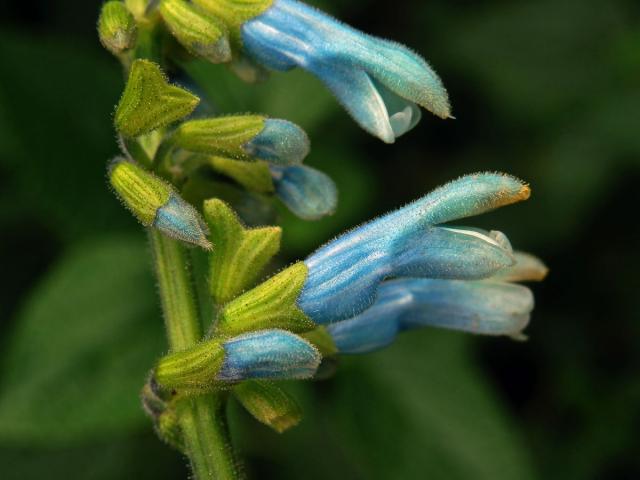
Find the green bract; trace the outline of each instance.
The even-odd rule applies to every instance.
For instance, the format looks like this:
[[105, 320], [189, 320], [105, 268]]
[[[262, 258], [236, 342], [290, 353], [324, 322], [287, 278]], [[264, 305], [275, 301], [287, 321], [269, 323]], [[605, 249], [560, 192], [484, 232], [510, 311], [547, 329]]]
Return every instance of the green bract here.
[[154, 63], [146, 60], [136, 60], [132, 65], [130, 74], [123, 94], [117, 107], [115, 115], [115, 128], [126, 137], [135, 137], [147, 133], [176, 121], [190, 114], [199, 103], [199, 98], [179, 87], [170, 85], [158, 66]]
[[253, 417], [262, 423], [268, 426], [277, 432], [281, 433], [298, 424], [302, 418], [302, 411], [300, 407], [293, 397], [272, 382], [260, 380], [249, 380], [241, 383], [233, 388], [233, 393], [236, 398]]

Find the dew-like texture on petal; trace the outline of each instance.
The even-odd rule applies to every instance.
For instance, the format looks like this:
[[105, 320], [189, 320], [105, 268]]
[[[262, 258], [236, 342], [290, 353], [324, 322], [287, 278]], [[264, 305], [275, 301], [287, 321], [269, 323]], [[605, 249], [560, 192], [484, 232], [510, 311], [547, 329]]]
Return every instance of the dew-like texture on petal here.
[[298, 303], [305, 313], [317, 323], [325, 324], [355, 316], [371, 305], [379, 283], [386, 278], [397, 276], [413, 276], [456, 279], [475, 279], [486, 278], [514, 263], [510, 244], [501, 234], [472, 229], [446, 227], [432, 228], [435, 224], [479, 214], [527, 198], [529, 193], [528, 187], [515, 178], [501, 174], [486, 173], [466, 176], [437, 189], [419, 200], [342, 235], [318, 250], [305, 260], [309, 274]]
[[157, 210], [153, 226], [169, 237], [199, 246], [209, 250], [212, 246], [207, 237], [206, 227], [204, 226], [204, 222], [199, 213], [191, 205], [175, 194], [171, 194], [167, 203]]
[[335, 95], [355, 120], [362, 128], [390, 144], [398, 137], [415, 126], [420, 118], [416, 103], [443, 118], [449, 118], [450, 111], [447, 93], [437, 75], [421, 57], [402, 45], [371, 36], [350, 27], [314, 8], [293, 0], [275, 0], [271, 8], [259, 16], [245, 23], [242, 28], [242, 37], [245, 52], [257, 62], [269, 68], [282, 71], [300, 67], [319, 77]]
[[306, 220], [316, 220], [333, 213], [337, 205], [337, 189], [330, 177], [319, 171], [306, 166], [296, 166], [284, 167], [270, 166], [277, 197], [297, 216]]
[[216, 378], [221, 381], [237, 381], [247, 379], [301, 379], [313, 376], [321, 360], [319, 352], [310, 343], [298, 336], [286, 331], [273, 329], [254, 332], [239, 336], [227, 341], [223, 345], [225, 353], [223, 364]]
[[300, 127], [293, 123], [285, 120], [277, 119], [266, 119], [262, 131], [242, 147], [249, 156], [277, 164], [285, 165], [301, 163], [308, 154], [310, 150], [310, 142], [308, 136]]
[[533, 295], [528, 288], [514, 284], [490, 281], [467, 281], [406, 278], [388, 281], [381, 284], [375, 304], [370, 308], [356, 317], [333, 324], [327, 327], [340, 353], [365, 353], [383, 347], [392, 342], [399, 331], [431, 326], [464, 331], [477, 334], [519, 336], [528, 323], [534, 304]]

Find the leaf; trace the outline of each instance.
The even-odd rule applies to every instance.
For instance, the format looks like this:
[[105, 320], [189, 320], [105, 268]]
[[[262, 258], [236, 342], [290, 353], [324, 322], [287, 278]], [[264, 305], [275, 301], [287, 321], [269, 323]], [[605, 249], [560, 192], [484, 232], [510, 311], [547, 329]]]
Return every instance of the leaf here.
[[432, 330], [404, 334], [391, 349], [368, 357], [355, 358], [348, 365], [348, 374], [338, 374], [336, 391], [331, 397], [330, 417], [344, 441], [343, 447], [350, 452], [367, 479], [386, 479], [390, 478], [415, 479], [521, 479], [531, 478], [529, 460], [521, 442], [502, 413], [501, 407], [473, 365], [466, 350], [463, 336]]
[[157, 307], [146, 249], [142, 241], [128, 237], [110, 237], [71, 250], [39, 285], [32, 294], [18, 318], [15, 329], [7, 340], [1, 361], [0, 384], [0, 441], [10, 441], [21, 444], [58, 443], [71, 443], [137, 429], [146, 423], [137, 397], [154, 360], [163, 350], [162, 319]]

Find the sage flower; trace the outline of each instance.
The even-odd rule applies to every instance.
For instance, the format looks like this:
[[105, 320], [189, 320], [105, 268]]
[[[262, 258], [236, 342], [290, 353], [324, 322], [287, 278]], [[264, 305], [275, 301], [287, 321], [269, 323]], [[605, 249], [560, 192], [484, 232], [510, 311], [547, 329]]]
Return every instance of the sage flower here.
[[441, 225], [449, 221], [480, 214], [499, 207], [527, 199], [530, 193], [528, 186], [513, 177], [502, 174], [482, 173], [463, 177], [437, 189], [424, 197], [396, 211], [361, 226], [339, 237], [318, 250], [304, 261], [309, 272], [297, 303], [300, 307], [316, 324], [327, 324], [353, 317], [372, 305], [380, 285], [385, 279], [402, 277], [456, 280], [478, 280], [489, 277], [516, 263], [511, 247], [505, 235], [499, 232], [488, 232], [478, 229], [447, 226]]
[[440, 79], [426, 61], [403, 45], [366, 34], [350, 27], [316, 9], [294, 0], [275, 0], [265, 11], [243, 23], [240, 30], [243, 50], [252, 60], [265, 67], [280, 71], [301, 67], [315, 75], [330, 89], [344, 107], [362, 128], [387, 143], [391, 143], [415, 126], [421, 118], [420, 106], [445, 119], [450, 117], [450, 108], [447, 93]]

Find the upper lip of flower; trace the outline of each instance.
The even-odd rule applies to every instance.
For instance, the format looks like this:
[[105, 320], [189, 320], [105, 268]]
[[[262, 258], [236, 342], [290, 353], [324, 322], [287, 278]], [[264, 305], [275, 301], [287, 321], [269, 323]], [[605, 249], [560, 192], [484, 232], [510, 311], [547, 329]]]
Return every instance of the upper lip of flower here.
[[357, 122], [366, 130], [388, 143], [393, 143], [395, 139], [415, 126], [420, 118], [419, 105], [443, 118], [450, 118], [450, 108], [447, 94], [439, 78], [427, 63], [419, 56], [400, 44], [364, 34], [313, 8], [292, 0], [276, 0], [266, 12], [244, 24], [242, 28], [242, 36], [245, 50], [259, 62], [278, 70], [286, 70], [299, 66], [317, 75], [329, 88]]

